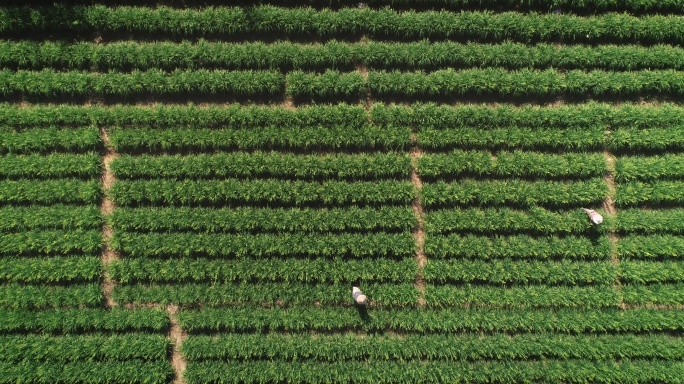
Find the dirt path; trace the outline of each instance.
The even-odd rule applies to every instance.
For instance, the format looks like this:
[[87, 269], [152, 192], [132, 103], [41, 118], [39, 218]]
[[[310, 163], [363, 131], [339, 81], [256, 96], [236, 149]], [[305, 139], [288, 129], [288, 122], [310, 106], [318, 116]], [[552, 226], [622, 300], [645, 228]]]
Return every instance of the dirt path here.
[[187, 334], [183, 331], [178, 322], [177, 313], [178, 315], [178, 306], [174, 305], [170, 305], [166, 307], [171, 326], [170, 329], [169, 336], [173, 344], [173, 352], [171, 358], [171, 362], [175, 375], [173, 383], [176, 384], [184, 384], [185, 382], [184, 374], [187, 363], [180, 350], [182, 344], [187, 337]]
[[411, 180], [418, 193], [412, 203], [412, 207], [415, 215], [417, 224], [412, 233], [416, 243], [417, 249], [415, 259], [418, 266], [418, 270], [415, 282], [415, 286], [419, 290], [420, 294], [418, 302], [419, 307], [425, 307], [425, 288], [426, 284], [423, 274], [423, 270], [427, 260], [424, 249], [424, 241], [425, 237], [424, 226], [424, 212], [422, 203], [420, 197], [420, 193], [422, 189], [422, 183], [418, 171], [418, 162], [422, 155], [422, 151], [418, 143], [417, 136], [414, 132], [411, 136], [412, 147], [410, 156], [412, 165]]
[[[616, 158], [610, 151], [606, 150], [603, 153], [605, 158], [607, 167], [607, 172], [605, 177], [605, 181], [608, 187], [608, 194], [603, 203], [603, 208], [608, 215], [613, 219], [612, 222], [614, 223], [617, 216], [617, 210], [615, 204], [616, 189], [615, 178], [614, 180], [616, 169]], [[610, 260], [611, 264], [617, 268], [619, 268], [620, 262], [617, 247], [619, 241], [619, 237], [614, 226], [612, 226], [608, 235], [611, 246]], [[616, 277], [613, 286], [620, 294], [622, 290], [622, 285], [620, 279]], [[626, 308], [623, 298], [621, 293], [619, 306], [624, 309]]]
[[111, 248], [111, 243], [113, 232], [112, 228], [108, 221], [109, 216], [113, 213], [115, 206], [113, 200], [108, 196], [111, 188], [115, 181], [114, 175], [111, 169], [111, 163], [118, 155], [111, 146], [108, 134], [104, 128], [100, 128], [100, 133], [105, 151], [103, 158], [104, 169], [101, 177], [104, 194], [100, 209], [105, 219], [105, 223], [102, 230], [103, 241], [104, 245], [101, 259], [104, 266], [103, 289], [107, 308], [117, 307], [117, 303], [112, 299], [112, 292], [115, 285], [108, 272], [108, 267], [112, 261], [119, 259], [119, 255]]

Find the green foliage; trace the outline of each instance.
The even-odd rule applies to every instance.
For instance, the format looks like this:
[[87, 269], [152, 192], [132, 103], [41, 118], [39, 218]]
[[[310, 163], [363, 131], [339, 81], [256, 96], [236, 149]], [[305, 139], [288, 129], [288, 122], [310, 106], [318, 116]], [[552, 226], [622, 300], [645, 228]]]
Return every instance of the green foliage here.
[[[417, 271], [417, 267], [413, 259], [407, 259], [396, 261], [383, 259], [347, 261], [338, 258], [334, 259], [287, 260], [262, 260], [258, 259], [226, 260], [187, 259], [171, 260], [154, 260], [126, 259], [112, 262], [107, 268], [112, 279], [118, 283], [127, 284], [134, 282], [187, 283], [191, 282], [234, 283], [276, 282], [291, 283], [310, 283], [333, 284], [363, 282], [411, 282]], [[2, 267], [0, 267], [0, 277], [2, 277]]]
[[204, 335], [190, 336], [182, 345], [183, 354], [192, 362], [211, 360], [234, 361], [272, 360], [329, 362], [363, 360], [381, 361], [385, 360], [407, 362], [414, 360], [449, 361], [496, 360], [494, 361], [545, 359], [571, 359], [610, 360], [617, 356], [624, 358], [652, 358], [678, 360], [684, 358], [684, 343], [681, 339], [656, 335], [641, 336], [631, 335], [605, 335], [601, 336], [544, 334], [498, 335], [485, 336], [470, 334], [449, 336], [439, 335], [409, 335], [402, 337], [378, 335], [359, 336], [354, 334], [312, 335], [289, 335], [269, 333], [265, 334], [222, 334], [217, 337]]
[[133, 152], [201, 152], [243, 150], [282, 150], [289, 151], [338, 150], [365, 151], [388, 150], [407, 150], [410, 145], [410, 128], [384, 129], [372, 126], [358, 127], [306, 127], [302, 128], [284, 126], [280, 127], [268, 127], [257, 129], [170, 129], [166, 130], [142, 128], [114, 129], [111, 135], [111, 144], [120, 153]]
[[[196, 284], [170, 285], [118, 285], [114, 288], [113, 297], [116, 302], [127, 303], [197, 304], [201, 303], [207, 306], [246, 305], [321, 305], [326, 306], [353, 305], [353, 299], [351, 293], [351, 285], [312, 285], [285, 283], [268, 283], [260, 282], [256, 284], [218, 284], [214, 285]], [[407, 284], [370, 284], [364, 285], [364, 290], [372, 296], [371, 303], [375, 306], [414, 307], [418, 299], [418, 292], [412, 282]]]
[[251, 257], [350, 257], [357, 258], [374, 257], [384, 257], [401, 258], [414, 256], [416, 246], [410, 234], [391, 234], [379, 233], [363, 235], [359, 234], [305, 234], [301, 233], [285, 234], [236, 234], [152, 233], [144, 234], [121, 232], [115, 232], [111, 243], [114, 248], [132, 257], [174, 257], [207, 256], [216, 258]]
[[676, 154], [666, 154], [661, 156], [634, 156], [618, 157], [616, 164], [616, 173], [615, 177], [617, 182], [627, 182], [639, 180], [642, 181], [651, 181], [661, 179], [673, 179], [675, 180], [684, 178], [684, 155]]
[[0, 359], [5, 362], [28, 363], [33, 361], [66, 363], [81, 361], [101, 361], [154, 360], [165, 361], [170, 342], [164, 335], [154, 335], [133, 333], [118, 335], [99, 335], [101, 334], [70, 336], [38, 335], [0, 336]]
[[583, 309], [559, 308], [551, 312], [547, 309], [542, 310], [513, 308], [506, 309], [468, 308], [427, 309], [420, 310], [410, 309], [395, 310], [387, 309], [374, 309], [370, 317], [350, 316], [348, 308], [328, 308], [306, 307], [282, 308], [239, 307], [235, 308], [211, 308], [179, 312], [179, 323], [184, 330], [191, 333], [214, 332], [283, 332], [294, 333], [317, 331], [321, 332], [354, 330], [381, 333], [389, 330], [421, 334], [430, 333], [449, 334], [466, 332], [485, 333], [512, 333], [531, 332], [535, 333], [550, 332], [564, 334], [606, 334], [630, 332], [679, 332], [684, 329], [684, 312], [676, 309], [633, 309], [623, 310], [609, 307], [601, 309]]
[[481, 150], [520, 150], [518, 149], [541, 151], [593, 151], [602, 149], [605, 141], [604, 127], [594, 127], [574, 129], [532, 128], [511, 127], [498, 129], [460, 128], [422, 128], [417, 136], [421, 147], [427, 150], [442, 151], [455, 149], [470, 150], [476, 149]]
[[684, 282], [684, 266], [681, 262], [663, 261], [654, 262], [652, 261], [622, 261], [620, 264], [620, 279], [630, 284], [644, 284], [678, 282]]
[[95, 282], [99, 281], [102, 270], [102, 265], [101, 260], [97, 257], [62, 257], [40, 258], [16, 258], [4, 257], [0, 266], [0, 281], [5, 282], [28, 284], [65, 283], [73, 284], [76, 283]]
[[554, 262], [498, 260], [494, 261], [466, 260], [428, 260], [423, 272], [426, 282], [437, 284], [470, 282], [502, 285], [513, 284], [581, 285], [591, 284], [598, 285], [610, 285], [614, 282], [618, 274], [618, 269], [606, 262], [584, 262], [568, 261]]
[[427, 285], [425, 292], [426, 306], [440, 308], [465, 305], [501, 308], [519, 307], [524, 308], [593, 308], [618, 307], [621, 301], [621, 292], [610, 286], [584, 287], [574, 287], [537, 285], [505, 287], [496, 287], [465, 284], [456, 286], [437, 286]]
[[[325, 39], [338, 36], [355, 36], [366, 35], [371, 38], [416, 39], [455, 39], [536, 42], [597, 43], [608, 40], [624, 43], [645, 42], [682, 43], [681, 22], [678, 17], [657, 15], [638, 17], [627, 14], [612, 13], [585, 17], [569, 14], [505, 12], [501, 13], [475, 12], [402, 11], [389, 9], [372, 10], [368, 9], [344, 8], [338, 11], [298, 7], [282, 8], [265, 5], [249, 7], [212, 7], [197, 9], [179, 9], [163, 7], [96, 6], [1, 8], [0, 13], [0, 33], [7, 34], [54, 32], [91, 33], [98, 31], [103, 34], [122, 33], [135, 37], [146, 36], [192, 37], [206, 35], [224, 37], [242, 37], [266, 32], [278, 36], [313, 36]], [[594, 10], [590, 5], [587, 10]]]
[[35, 383], [53, 383], [57, 382], [72, 383], [88, 382], [93, 383], [106, 383], [117, 382], [155, 384], [169, 382], [173, 376], [173, 370], [168, 361], [156, 361], [152, 362], [138, 361], [114, 362], [106, 361], [82, 361], [65, 364], [60, 362], [24, 362], [20, 363], [6, 362], [0, 363], [0, 371], [5, 372], [0, 379], [0, 383], [12, 383], [25, 381]]
[[141, 71], [135, 70], [130, 73], [109, 72], [105, 73], [95, 73], [80, 71], [57, 72], [51, 69], [44, 69], [40, 71], [10, 71], [5, 69], [0, 71], [0, 95], [6, 96], [19, 94], [25, 96], [54, 97], [72, 96], [83, 97], [91, 95], [110, 96], [134, 96], [147, 94], [179, 96], [201, 94], [224, 95], [247, 97], [266, 97], [279, 95], [284, 92], [284, 76], [277, 71], [260, 71], [188, 70], [175, 70], [169, 73], [156, 69]]
[[629, 182], [617, 184], [616, 203], [618, 207], [633, 207], [647, 204], [651, 207], [674, 205], [679, 205], [684, 203], [684, 184], [680, 181], [655, 181], [650, 183], [638, 182]]
[[621, 258], [653, 260], [654, 259], [679, 259], [682, 255], [681, 249], [684, 247], [684, 237], [669, 235], [632, 235], [621, 238], [618, 244], [618, 253]]
[[32, 230], [15, 233], [2, 233], [0, 237], [0, 255], [27, 255], [38, 254], [53, 255], [94, 254], [100, 250], [102, 246], [102, 235], [100, 230]]
[[433, 208], [456, 205], [461, 206], [492, 206], [508, 205], [528, 207], [535, 206], [541, 206], [551, 208], [562, 208], [590, 206], [602, 203], [608, 192], [604, 179], [596, 178], [591, 180], [570, 182], [560, 181], [524, 181], [515, 179], [507, 180], [477, 180], [465, 179], [458, 182], [450, 183], [444, 182], [426, 183], [423, 187], [421, 199], [424, 205], [429, 208]]
[[684, 304], [684, 283], [677, 283], [675, 284], [663, 284], [641, 285], [626, 285], [622, 287], [622, 293], [624, 296], [624, 302], [628, 304], [641, 305], [680, 305]]
[[67, 286], [37, 286], [25, 285], [14, 283], [10, 283], [0, 285], [0, 308], [9, 309], [35, 309], [69, 307], [75, 306], [92, 308], [101, 306], [104, 300], [104, 296], [100, 284], [95, 283], [83, 284], [75, 284]]
[[657, 127], [645, 129], [637, 128], [621, 128], [612, 133], [609, 139], [609, 145], [611, 149], [618, 152], [663, 151], [681, 151], [684, 147], [684, 126], [679, 125], [665, 128], [657, 128]]
[[367, 86], [364, 78], [359, 72], [341, 73], [335, 70], [327, 70], [321, 74], [309, 73], [297, 70], [287, 74], [286, 81], [287, 85], [286, 90], [286, 94], [291, 96], [298, 100], [304, 99], [321, 100], [340, 98], [344, 100], [352, 100], [357, 101], [367, 94]]
[[10, 181], [4, 180], [0, 181], [0, 204], [4, 205], [21, 204], [46, 205], [52, 205], [61, 203], [68, 204], [97, 204], [101, 198], [101, 186], [99, 180], [93, 181], [85, 181], [70, 179], [63, 179], [61, 180], [24, 180]]
[[48, 229], [67, 230], [89, 230], [100, 229], [103, 222], [103, 218], [99, 209], [95, 206], [83, 207], [77, 207], [62, 205], [47, 206], [49, 207], [31, 206], [27, 207], [15, 206], [7, 206], [0, 208], [0, 232], [19, 232], [31, 230], [44, 230]]
[[620, 210], [616, 228], [620, 233], [655, 234], [661, 233], [664, 234], [676, 234], [680, 235], [684, 234], [684, 209], [679, 208], [656, 210], [646, 210], [633, 208], [629, 209]]
[[[200, 69], [205, 68], [236, 70], [242, 69], [317, 70], [331, 69], [344, 70], [354, 69], [356, 62], [370, 68], [392, 69], [397, 68], [430, 69], [440, 68], [501, 67], [510, 69], [533, 68], [628, 70], [657, 69], [684, 69], [684, 64], [676, 58], [684, 53], [681, 47], [662, 44], [652, 46], [603, 44], [594, 46], [586, 45], [525, 44], [510, 42], [493, 44], [471, 43], [466, 44], [450, 41], [388, 42], [374, 41], [364, 44], [353, 42], [327, 41], [321, 44], [299, 44], [286, 41], [272, 43], [254, 42], [226, 43], [200, 39], [197, 43], [181, 42], [114, 41], [107, 44], [85, 42], [67, 43], [60, 41], [8, 41], [0, 42], [0, 65], [12, 69], [39, 70], [45, 68], [84, 70], [96, 68], [100, 71], [115, 71], [159, 69], [170, 71], [177, 69]], [[360, 92], [359, 78], [350, 78], [347, 85], [356, 92]], [[303, 85], [308, 89], [307, 95], [320, 91], [305, 81]], [[297, 83], [307, 78], [304, 73], [291, 74]], [[303, 88], [295, 87], [293, 93], [302, 93]]]
[[481, 259], [485, 260], [510, 258], [515, 259], [543, 260], [554, 259], [587, 260], [608, 260], [611, 248], [608, 238], [604, 237], [593, 240], [589, 238], [576, 236], [552, 237], [535, 237], [527, 235], [499, 236], [484, 236], [452, 234], [450, 235], [430, 235], [425, 238], [425, 252], [428, 258], [454, 258]]
[[328, 206], [409, 204], [415, 195], [414, 187], [410, 182], [390, 181], [364, 182], [343, 182], [339, 181], [317, 182], [270, 180], [257, 180], [243, 181], [231, 179], [216, 181], [174, 181], [164, 180], [142, 181], [120, 181], [114, 184], [110, 192], [116, 204], [122, 206], [129, 206], [139, 204], [192, 205], [209, 204], [213, 205], [234, 204], [279, 204], [299, 206], [315, 204]]
[[120, 308], [105, 309], [99, 308], [92, 309], [88, 308], [74, 308], [72, 309], [52, 309], [43, 311], [13, 310], [0, 309], [0, 334], [35, 332], [42, 332], [60, 334], [91, 332], [161, 332], [167, 330], [170, 324], [166, 310], [141, 308], [133, 310]]
[[[203, 154], [188, 156], [152, 156], [148, 155], [119, 157], [113, 161], [111, 167], [117, 178], [122, 179], [167, 178], [201, 179], [234, 177], [241, 178], [290, 178], [308, 180], [335, 179], [354, 180], [408, 179], [411, 171], [411, 161], [408, 154], [391, 153], [357, 154], [300, 155], [260, 151], [258, 152], [238, 152], [214, 154]], [[0, 156], [0, 166], [3, 161]]]
[[189, 364], [185, 376], [189, 383], [248, 383], [271, 382], [292, 382], [304, 380], [308, 383], [348, 382], [361, 383], [396, 382], [427, 383], [441, 382], [460, 383], [523, 382], [582, 382], [586, 381], [609, 382], [679, 382], [684, 373], [684, 364], [678, 361], [638, 360], [622, 360], [618, 362], [611, 360], [552, 360], [500, 362], [489, 362], [463, 363], [423, 361], [401, 362], [396, 361], [336, 362], [329, 363], [277, 361], [224, 362], [201, 362]]
[[[377, 208], [360, 208], [356, 207], [321, 209], [297, 208], [288, 209], [280, 208], [265, 208], [239, 207], [228, 209], [196, 208], [183, 207], [165, 208], [156, 207], [142, 208], [117, 208], [110, 217], [115, 231], [157, 232], [184, 231], [211, 232], [280, 232], [303, 233], [314, 232], [318, 233], [339, 232], [408, 232], [416, 225], [416, 217], [410, 207], [400, 207], [382, 206]], [[0, 209], [0, 218], [4, 210]], [[0, 229], [3, 223], [0, 219]]]
[[456, 150], [446, 154], [426, 154], [421, 157], [418, 164], [418, 170], [422, 178], [433, 179], [474, 175], [480, 177], [485, 176], [501, 178], [510, 178], [517, 177], [528, 178], [565, 179], [572, 178], [583, 179], [603, 176], [607, 170], [605, 160], [602, 154], [566, 154], [560, 155], [521, 151], [492, 153], [488, 151], [470, 151]]
[[[524, 233], [540, 235], [556, 235], [601, 233], [606, 230], [607, 226], [593, 226], [588, 219], [585, 212], [578, 209], [570, 211], [553, 211], [538, 207], [533, 207], [523, 210], [518, 210], [507, 208], [458, 208], [433, 210], [426, 212], [424, 218], [426, 231], [430, 234], [460, 232], [467, 232], [481, 234], [491, 234], [496, 233], [505, 234]], [[609, 217], [604, 215], [604, 221], [608, 221]]]
[[684, 94], [684, 84], [678, 71], [670, 70], [648, 70], [629, 72], [611, 72], [596, 70], [588, 72], [577, 70], [572, 70], [565, 73], [550, 69], [546, 70], [537, 70], [523, 69], [512, 71], [496, 68], [458, 70], [448, 69], [425, 73], [421, 71], [415, 72], [369, 72], [368, 85], [372, 93], [379, 98], [396, 96], [416, 98], [446, 97], [464, 95], [491, 95], [521, 97], [595, 97], [671, 95], [675, 96]]
[[6, 178], [11, 179], [27, 178], [30, 179], [47, 179], [70, 178], [90, 179], [99, 177], [103, 168], [101, 156], [95, 153], [89, 153], [81, 155], [74, 154], [24, 155], [8, 155], [0, 156], [0, 179]]
[[65, 129], [57, 128], [49, 128], [27, 129], [20, 132], [0, 130], [0, 154], [29, 154], [57, 152], [62, 152], [71, 154], [97, 151], [101, 149], [101, 139], [96, 128], [92, 127], [86, 128]]

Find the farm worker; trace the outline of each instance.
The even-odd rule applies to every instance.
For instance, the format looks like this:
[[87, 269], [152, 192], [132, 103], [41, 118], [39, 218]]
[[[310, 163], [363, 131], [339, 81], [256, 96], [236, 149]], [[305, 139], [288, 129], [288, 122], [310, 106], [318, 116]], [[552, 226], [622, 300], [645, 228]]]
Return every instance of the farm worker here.
[[590, 219], [591, 222], [596, 225], [601, 224], [603, 220], [603, 218], [599, 213], [594, 210], [583, 208], [582, 208], [588, 215]]
[[358, 287], [354, 286], [353, 285], [352, 290], [353, 297], [356, 303], [360, 305], [365, 305], [367, 298], [361, 291]]

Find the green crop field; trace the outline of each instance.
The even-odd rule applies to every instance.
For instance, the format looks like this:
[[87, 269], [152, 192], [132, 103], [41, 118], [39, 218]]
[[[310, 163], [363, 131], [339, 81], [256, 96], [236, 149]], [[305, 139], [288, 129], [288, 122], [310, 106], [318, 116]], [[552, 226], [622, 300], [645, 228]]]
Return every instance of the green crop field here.
[[[0, 3], [0, 383], [683, 383], [684, 376], [684, 0], [272, 0], [64, 1], [13, 0]], [[368, 297], [367, 306], [355, 306], [350, 289], [356, 284]], [[598, 210], [604, 223], [593, 225], [581, 207]]]

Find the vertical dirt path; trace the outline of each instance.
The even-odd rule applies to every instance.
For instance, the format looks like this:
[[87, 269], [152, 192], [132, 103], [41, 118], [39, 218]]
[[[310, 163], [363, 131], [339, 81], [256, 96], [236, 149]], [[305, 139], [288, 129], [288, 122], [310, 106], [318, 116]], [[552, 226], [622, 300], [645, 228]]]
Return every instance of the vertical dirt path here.
[[183, 331], [178, 322], [177, 314], [178, 314], [178, 305], [170, 305], [166, 307], [171, 326], [170, 329], [169, 336], [173, 344], [173, 352], [171, 358], [171, 362], [175, 375], [173, 383], [176, 384], [185, 384], [184, 374], [187, 363], [180, 350], [182, 344], [187, 337], [187, 334]]
[[[603, 209], [612, 219], [612, 226], [608, 235], [611, 246], [610, 263], [614, 266], [619, 269], [620, 262], [617, 247], [619, 239], [615, 226], [615, 221], [617, 218], [617, 210], [615, 205], [616, 187], [615, 181], [616, 165], [616, 158], [610, 151], [606, 150], [603, 153], [605, 158], [607, 167], [607, 172], [605, 177], [605, 181], [608, 187], [608, 195], [603, 203]], [[613, 287], [619, 292], [621, 292], [622, 286], [621, 281], [616, 277]], [[624, 309], [626, 307], [621, 294], [620, 299], [620, 307]]]
[[108, 196], [111, 188], [115, 181], [114, 175], [111, 169], [111, 163], [118, 155], [111, 146], [108, 134], [103, 127], [99, 130], [105, 150], [103, 158], [104, 169], [101, 177], [104, 195], [100, 208], [101, 212], [105, 219], [102, 231], [104, 245], [101, 259], [104, 267], [103, 286], [103, 290], [106, 302], [106, 306], [109, 308], [117, 307], [117, 303], [112, 299], [112, 292], [114, 287], [114, 283], [108, 272], [108, 267], [112, 261], [116, 260], [120, 257], [111, 247], [111, 243], [113, 232], [112, 228], [108, 221], [109, 217], [113, 212], [115, 208], [113, 200]]
[[420, 198], [422, 187], [422, 182], [418, 170], [418, 162], [422, 155], [422, 151], [419, 145], [416, 132], [411, 134], [412, 147], [410, 156], [412, 165], [411, 180], [417, 192], [412, 205], [413, 210], [416, 217], [416, 226], [412, 233], [416, 243], [417, 249], [415, 258], [418, 268], [415, 285], [420, 294], [418, 301], [418, 307], [425, 307], [425, 288], [426, 284], [423, 274], [423, 270], [427, 260], [424, 249], [424, 241], [425, 237], [424, 226], [424, 212], [422, 203]]

